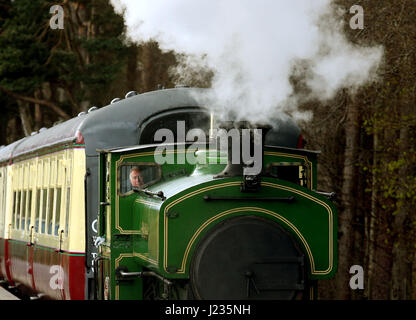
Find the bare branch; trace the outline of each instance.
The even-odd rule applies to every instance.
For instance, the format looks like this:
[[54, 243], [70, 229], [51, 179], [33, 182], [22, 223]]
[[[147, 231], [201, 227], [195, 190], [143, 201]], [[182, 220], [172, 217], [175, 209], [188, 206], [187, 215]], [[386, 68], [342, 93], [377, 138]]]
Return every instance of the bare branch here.
[[50, 101], [35, 98], [22, 95], [11, 91], [4, 88], [0, 86], [0, 91], [1, 91], [14, 98], [23, 101], [41, 105], [48, 107], [61, 117], [66, 120], [71, 118], [69, 115], [54, 103]]

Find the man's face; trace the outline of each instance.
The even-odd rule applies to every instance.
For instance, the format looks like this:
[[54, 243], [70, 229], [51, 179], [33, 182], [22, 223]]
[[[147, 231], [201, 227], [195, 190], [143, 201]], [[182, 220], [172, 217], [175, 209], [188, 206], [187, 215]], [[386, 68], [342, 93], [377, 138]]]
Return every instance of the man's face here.
[[135, 187], [141, 187], [141, 179], [140, 172], [136, 170], [133, 170], [130, 174], [130, 181], [132, 186]]

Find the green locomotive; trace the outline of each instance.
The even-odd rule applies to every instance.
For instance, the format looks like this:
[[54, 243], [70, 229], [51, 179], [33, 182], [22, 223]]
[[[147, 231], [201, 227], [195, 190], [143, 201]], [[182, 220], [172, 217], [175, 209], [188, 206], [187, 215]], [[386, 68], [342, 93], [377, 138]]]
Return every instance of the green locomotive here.
[[[230, 170], [230, 152], [212, 148], [212, 144], [199, 145], [196, 152], [190, 143], [165, 144], [165, 151], [160, 152], [162, 144], [140, 144], [136, 146], [99, 150], [99, 186], [98, 255], [94, 262], [98, 298], [111, 300], [178, 299], [316, 299], [317, 280], [333, 277], [337, 269], [337, 212], [327, 193], [317, 192], [317, 153], [296, 147], [293, 142], [287, 143], [293, 136], [293, 129], [269, 132], [266, 137], [266, 144], [262, 149], [262, 172], [255, 177], [244, 175], [241, 170]], [[174, 161], [161, 164], [155, 160], [157, 154], [170, 155]], [[141, 186], [137, 187], [129, 181], [133, 172], [140, 172]], [[196, 163], [182, 161], [190, 151], [201, 160]], [[168, 121], [179, 120], [167, 115]]]

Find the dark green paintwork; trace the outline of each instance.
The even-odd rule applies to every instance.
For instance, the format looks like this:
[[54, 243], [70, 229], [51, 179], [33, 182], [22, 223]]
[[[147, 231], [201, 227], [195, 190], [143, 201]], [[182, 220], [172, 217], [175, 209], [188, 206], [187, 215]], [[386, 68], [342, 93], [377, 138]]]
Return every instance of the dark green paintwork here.
[[[140, 271], [144, 268], [152, 270], [169, 279], [189, 278], [189, 269], [194, 251], [199, 242], [210, 229], [225, 219], [240, 215], [258, 215], [278, 223], [292, 234], [305, 254], [309, 279], [331, 278], [337, 270], [337, 215], [334, 204], [311, 190], [316, 188], [317, 164], [316, 153], [286, 148], [270, 147], [265, 149], [264, 168], [270, 163], [281, 162], [300, 162], [308, 168], [308, 176], [311, 180], [307, 188], [290, 182], [263, 176], [261, 190], [257, 193], [240, 193], [241, 178], [213, 179], [214, 175], [222, 170], [225, 164], [192, 165], [188, 164], [177, 165], [169, 164], [162, 165], [162, 179], [147, 189], [154, 192], [163, 191], [167, 199], [163, 202], [160, 198], [141, 194], [133, 193], [126, 197], [120, 197], [117, 191], [116, 175], [118, 166], [125, 162], [154, 162], [153, 147], [142, 147], [121, 152], [116, 150], [107, 153], [103, 152], [100, 157], [100, 202], [110, 201], [110, 206], [101, 210], [99, 222], [100, 235], [108, 240], [100, 248], [101, 256], [110, 261], [110, 268], [106, 267], [102, 270], [111, 280], [111, 299], [142, 299], [142, 280], [137, 279], [132, 282], [117, 282], [114, 275], [116, 264], [128, 267], [129, 271]], [[208, 202], [203, 199], [205, 195], [217, 197], [296, 197], [293, 203], [258, 201], [218, 201]], [[106, 157], [111, 157], [108, 183], [111, 191], [109, 199], [105, 199], [106, 179]], [[110, 234], [105, 234], [105, 220], [110, 226]], [[118, 229], [116, 225], [116, 214], [118, 214]], [[211, 152], [211, 157], [219, 154]], [[119, 293], [116, 298], [116, 285]], [[105, 218], [102, 212], [107, 212]]]

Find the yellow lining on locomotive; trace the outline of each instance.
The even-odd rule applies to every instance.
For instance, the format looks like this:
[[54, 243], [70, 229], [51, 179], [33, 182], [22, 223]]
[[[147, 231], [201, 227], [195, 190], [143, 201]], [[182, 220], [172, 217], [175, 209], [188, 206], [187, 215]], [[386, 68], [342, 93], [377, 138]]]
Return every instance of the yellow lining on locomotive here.
[[328, 269], [321, 271], [315, 271], [311, 273], [313, 274], [320, 275], [324, 275], [328, 274], [332, 271], [333, 265], [333, 213], [331, 207], [326, 203], [310, 195], [298, 190], [288, 187], [271, 183], [269, 182], [263, 182], [262, 185], [280, 189], [296, 193], [317, 203], [322, 206], [327, 210], [328, 214], [329, 236], [329, 246], [328, 250], [329, 264]]
[[[120, 262], [123, 258], [126, 258], [139, 257], [143, 259], [143, 255], [135, 253], [121, 253], [115, 260], [115, 268], [116, 270], [119, 266]], [[115, 290], [115, 300], [119, 300], [119, 286], [116, 281]], [[158, 264], [154, 261], [152, 260], [148, 261], [153, 263], [154, 264]]]
[[[115, 268], [116, 270], [119, 266], [120, 261], [124, 258], [130, 258], [134, 256], [133, 254], [127, 253], [121, 253], [115, 260]], [[119, 300], [119, 286], [120, 285], [116, 284], [115, 289], [115, 300]]]
[[[311, 263], [311, 272], [315, 275], [324, 275], [330, 273], [333, 267], [333, 256], [332, 252], [333, 246], [332, 238], [333, 232], [332, 228], [333, 214], [331, 208], [323, 202], [317, 199], [295, 189], [289, 188], [286, 190], [294, 192], [311, 200], [323, 206], [327, 209], [329, 217], [329, 265], [327, 269], [323, 271], [319, 270], [315, 270], [315, 266], [312, 254], [308, 252], [309, 259]], [[174, 201], [165, 207], [164, 214], [164, 269], [166, 272], [167, 266], [167, 257], [168, 247], [167, 242], [168, 230], [166, 214], [168, 209], [177, 204], [192, 196], [209, 190], [231, 186], [240, 184], [239, 180], [238, 182], [231, 182], [199, 189], [192, 192]], [[289, 154], [278, 152], [271, 152], [265, 151], [265, 155], [276, 156], [281, 156], [289, 158], [299, 159], [303, 160], [308, 169], [310, 186], [313, 186], [313, 167], [312, 163], [307, 156]], [[122, 155], [116, 162], [115, 180], [118, 181], [118, 167], [127, 159], [138, 157], [142, 157], [154, 155], [155, 151], [153, 151], [126, 155]], [[123, 230], [119, 223], [119, 200], [117, 194], [116, 199], [115, 228], [122, 234], [140, 234], [140, 231], [134, 230]], [[158, 259], [155, 261], [143, 255], [137, 254], [135, 255], [151, 263], [158, 264]], [[184, 268], [187, 257], [185, 253], [181, 268], [177, 273], [183, 273], [185, 272]], [[166, 150], [166, 154], [177, 153], [185, 153], [187, 150]], [[268, 186], [282, 189], [287, 187], [269, 183]], [[288, 226], [303, 239], [303, 236], [289, 225]], [[157, 252], [159, 249], [159, 234], [157, 234]], [[192, 243], [190, 242], [185, 252], [189, 252]], [[306, 248], [310, 250], [306, 240], [304, 240], [305, 249]], [[278, 215], [275, 217], [282, 217], [276, 213], [271, 214], [274, 215]], [[266, 182], [262, 184], [266, 186]]]
[[235, 208], [224, 211], [209, 219], [197, 230], [189, 242], [184, 255], [182, 262], [181, 269], [178, 270], [177, 273], [185, 273], [185, 267], [188, 256], [190, 249], [195, 241], [202, 231], [208, 227], [208, 225], [221, 218], [228, 215], [244, 211], [247, 212], [258, 212], [267, 214], [275, 217], [293, 230], [297, 235], [302, 242], [307, 252], [311, 265], [313, 269], [315, 268], [314, 263], [313, 257], [309, 246], [307, 242], [298, 229], [289, 221], [280, 215], [272, 211], [263, 208], [253, 207], [238, 207], [240, 208]]
[[[308, 184], [313, 185], [312, 180], [313, 176], [312, 171], [313, 171], [312, 167], [312, 162], [305, 156], [289, 154], [277, 152], [269, 152], [265, 151], [265, 155], [277, 156], [281, 156], [289, 158], [302, 159], [307, 167], [310, 177]], [[151, 151], [149, 152], [145, 152], [128, 155], [122, 155], [116, 162], [115, 179], [115, 183], [118, 183], [118, 168], [125, 160], [138, 157], [142, 157], [155, 155], [155, 151]], [[115, 225], [115, 229], [119, 230], [120, 234], [139, 234], [139, 232], [135, 230], [125, 230], [120, 226], [119, 221], [119, 201], [117, 193], [116, 200]], [[180, 152], [177, 150], [165, 150], [166, 154], [186, 153], [186, 150], [180, 150]]]
[[[156, 153], [153, 151], [150, 152], [146, 152], [129, 155], [122, 155], [116, 162], [115, 179], [114, 183], [118, 183], [118, 169], [120, 165], [122, 165], [125, 160], [138, 157], [152, 156]], [[115, 229], [119, 230], [120, 234], [141, 234], [141, 232], [136, 230], [125, 230], [120, 226], [119, 221], [119, 194], [116, 195], [115, 219]], [[142, 254], [138, 253], [134, 253], [134, 254], [130, 256], [136, 256], [146, 261], [155, 265], [158, 265], [158, 256], [156, 257], [156, 261]], [[159, 252], [159, 228], [157, 228], [156, 243], [156, 251]], [[170, 151], [165, 151], [170, 154], [173, 153], [178, 153], [177, 149]], [[136, 202], [146, 203], [146, 201], [137, 199]], [[157, 224], [159, 224], [159, 214], [157, 220]], [[185, 149], [180, 153], [185, 153], [186, 151]], [[152, 206], [157, 204], [152, 202]], [[117, 290], [115, 295], [118, 296]], [[118, 285], [116, 289], [118, 289]]]
[[307, 179], [307, 185], [309, 189], [312, 189], [313, 183], [313, 166], [311, 160], [310, 162], [307, 156], [289, 154], [278, 152], [273, 152], [265, 151], [264, 153], [265, 155], [274, 156], [279, 156], [291, 158], [300, 159], [304, 161], [304, 163], [308, 170], [309, 175], [309, 179]]
[[[296, 193], [315, 202], [324, 207], [328, 211], [329, 235], [329, 267], [325, 270], [315, 270], [315, 265], [312, 254], [306, 241], [297, 229], [289, 222], [287, 223], [279, 218], [284, 218], [272, 211], [267, 212], [263, 211], [263, 213], [272, 215], [279, 219], [291, 228], [299, 237], [303, 243], [307, 251], [311, 265], [311, 273], [314, 275], [322, 275], [329, 274], [333, 267], [333, 256], [332, 252], [333, 248], [333, 213], [331, 208], [324, 202], [296, 189], [276, 184], [265, 182], [261, 185], [284, 190]], [[196, 190], [182, 197], [177, 199], [165, 207], [164, 214], [164, 270], [167, 271], [168, 234], [168, 221], [166, 213], [167, 213], [169, 209], [181, 202], [200, 193], [215, 189], [233, 186], [239, 186], [241, 182], [237, 181], [238, 182], [231, 182], [213, 186], [211, 186]], [[192, 246], [195, 239], [192, 237], [185, 251], [184, 257], [182, 261], [181, 269], [176, 272], [178, 273], [185, 273], [185, 269], [187, 254]], [[206, 226], [197, 233], [201, 232], [207, 225], [203, 224]], [[232, 210], [237, 210], [240, 208], [229, 209]], [[268, 210], [260, 208], [255, 208], [261, 210]], [[209, 221], [216, 217], [212, 217]]]
[[[119, 179], [118, 174], [118, 169], [121, 164], [127, 159], [129, 159], [139, 157], [151, 156], [155, 154], [155, 153], [156, 152], [152, 151], [150, 152], [146, 152], [129, 155], [123, 155], [116, 161], [115, 180], [114, 184], [115, 182], [117, 185]], [[140, 234], [140, 231], [134, 230], [125, 230], [120, 226], [119, 211], [119, 196], [118, 191], [120, 191], [116, 188], [117, 192], [116, 196], [115, 213], [115, 227], [118, 231], [119, 229], [120, 234]], [[176, 153], [184, 153], [187, 151], [185, 150], [178, 152], [178, 150], [169, 150], [171, 151], [166, 151], [167, 154]]]
[[[136, 253], [134, 253], [134, 256], [140, 257], [142, 259], [149, 262], [150, 263], [156, 265], [158, 264], [158, 256], [159, 244], [158, 233], [157, 231], [156, 238], [156, 244], [157, 242], [156, 249], [156, 260], [152, 259], [148, 256], [144, 254]], [[135, 202], [144, 204], [150, 206], [159, 206], [159, 204], [154, 202], [147, 201], [142, 199], [136, 199]], [[159, 224], [159, 215], [157, 215], [157, 223], [156, 221], [157, 227]], [[156, 229], [158, 230], [158, 226]]]

